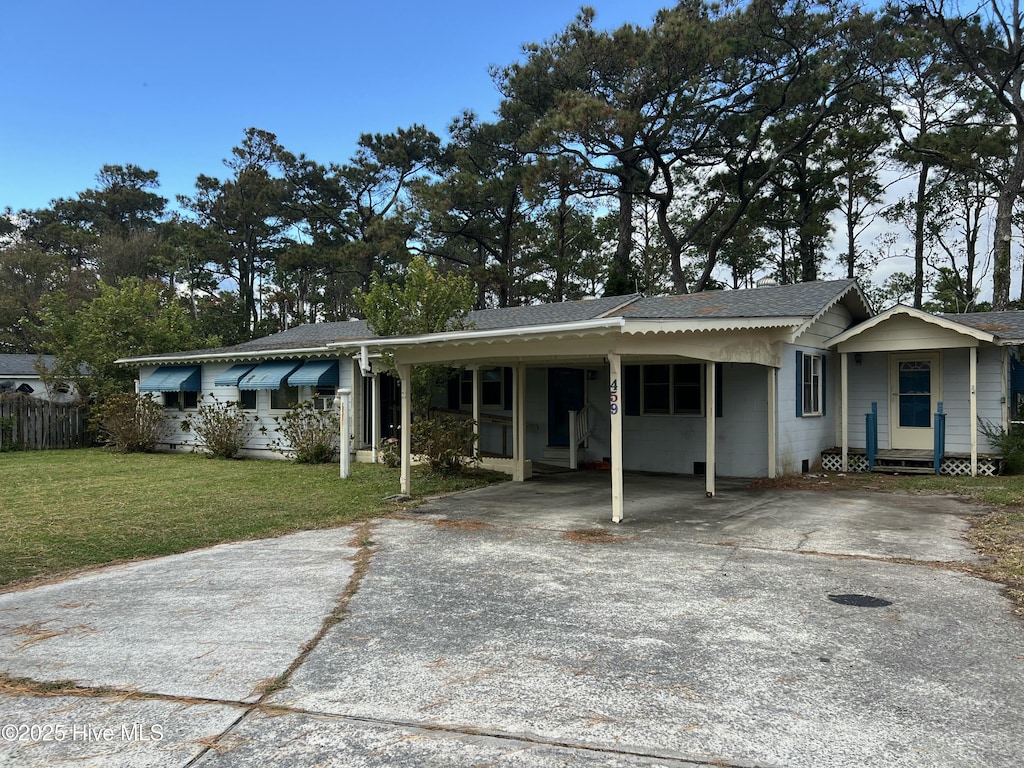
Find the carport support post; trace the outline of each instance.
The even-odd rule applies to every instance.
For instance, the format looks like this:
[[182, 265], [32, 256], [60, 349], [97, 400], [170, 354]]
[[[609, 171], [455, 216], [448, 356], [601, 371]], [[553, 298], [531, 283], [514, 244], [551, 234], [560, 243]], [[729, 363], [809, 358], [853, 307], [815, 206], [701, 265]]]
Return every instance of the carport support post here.
[[401, 494], [411, 495], [411, 366], [407, 364], [398, 364], [397, 371], [400, 379], [401, 399], [401, 439], [400, 443], [401, 453], [401, 468], [400, 472]]
[[513, 368], [513, 481], [526, 481], [525, 431], [526, 422], [525, 413], [525, 369], [522, 363], [517, 363]]
[[778, 409], [777, 386], [777, 369], [773, 367], [767, 367], [767, 389], [768, 393], [767, 414], [767, 421], [768, 443], [767, 448], [768, 478], [775, 478], [777, 474], [777, 417]]
[[705, 365], [706, 377], [705, 389], [706, 393], [706, 476], [705, 480], [707, 497], [714, 497], [716, 489], [715, 485], [716, 463], [716, 426], [715, 422], [716, 404], [716, 367], [714, 363], [708, 361]]
[[472, 411], [472, 416], [474, 423], [474, 438], [473, 449], [474, 457], [479, 459], [481, 455], [480, 443], [481, 427], [480, 419], [481, 417], [481, 371], [479, 365], [472, 369], [473, 378]]
[[351, 469], [351, 450], [350, 441], [351, 426], [350, 422], [351, 414], [351, 389], [343, 388], [338, 390], [335, 401], [339, 409], [339, 449], [340, 479], [346, 479], [350, 477]]
[[381, 437], [381, 412], [380, 391], [380, 374], [376, 371], [371, 378], [371, 422], [372, 460], [374, 464], [378, 463], [378, 454]]
[[608, 353], [610, 392], [610, 420], [612, 503], [612, 521], [619, 524], [623, 517], [623, 468], [622, 427], [623, 387], [621, 356], [615, 353]]

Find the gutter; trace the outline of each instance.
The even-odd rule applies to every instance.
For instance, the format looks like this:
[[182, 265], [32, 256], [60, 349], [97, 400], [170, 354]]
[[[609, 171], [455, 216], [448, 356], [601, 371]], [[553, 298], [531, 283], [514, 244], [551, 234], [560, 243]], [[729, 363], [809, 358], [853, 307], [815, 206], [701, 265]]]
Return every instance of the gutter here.
[[326, 347], [288, 349], [280, 350], [251, 350], [239, 352], [228, 352], [201, 354], [185, 356], [177, 355], [170, 355], [124, 358], [115, 360], [115, 364], [132, 364], [136, 365], [145, 364], [205, 362], [223, 360], [250, 359], [277, 357], [281, 358], [315, 354], [329, 354], [332, 350]]
[[372, 346], [378, 349], [493, 339], [516, 338], [533, 335], [573, 333], [607, 329], [612, 330], [625, 328], [626, 318], [616, 317], [614, 318], [601, 318], [570, 323], [477, 330], [456, 331], [432, 334], [423, 334], [414, 336], [382, 337], [371, 344], [364, 340], [333, 342], [326, 345], [331, 349], [359, 349], [361, 355], [363, 350]]

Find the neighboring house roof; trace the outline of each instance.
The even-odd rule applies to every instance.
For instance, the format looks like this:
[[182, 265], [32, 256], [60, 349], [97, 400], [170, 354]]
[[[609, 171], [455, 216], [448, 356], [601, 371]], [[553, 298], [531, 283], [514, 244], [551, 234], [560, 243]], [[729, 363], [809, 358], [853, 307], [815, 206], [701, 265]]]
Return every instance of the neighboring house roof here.
[[0, 376], [38, 378], [36, 367], [37, 362], [42, 358], [42, 362], [48, 369], [53, 367], [56, 362], [53, 355], [22, 354], [0, 354]]
[[[470, 312], [466, 318], [467, 329], [428, 335], [433, 340], [440, 341], [447, 338], [500, 336], [506, 330], [518, 335], [525, 329], [536, 329], [540, 332], [575, 329], [598, 332], [635, 323], [638, 328], [648, 322], [674, 322], [681, 327], [703, 330], [790, 326], [802, 330], [840, 301], [847, 300], [855, 319], [869, 318], [871, 311], [856, 281], [851, 279], [657, 297], [643, 297], [638, 294]], [[369, 329], [365, 321], [345, 321], [304, 325], [234, 346], [122, 359], [121, 363], [149, 363], [206, 361], [293, 356], [299, 352], [310, 355], [337, 352], [337, 348], [357, 346], [360, 341], [380, 340]], [[424, 336], [388, 337], [388, 343], [418, 343]]]
[[991, 334], [1005, 343], [1024, 343], [1024, 311], [1010, 310], [1004, 311], [966, 313], [944, 313], [940, 316], [953, 322], [971, 327]]

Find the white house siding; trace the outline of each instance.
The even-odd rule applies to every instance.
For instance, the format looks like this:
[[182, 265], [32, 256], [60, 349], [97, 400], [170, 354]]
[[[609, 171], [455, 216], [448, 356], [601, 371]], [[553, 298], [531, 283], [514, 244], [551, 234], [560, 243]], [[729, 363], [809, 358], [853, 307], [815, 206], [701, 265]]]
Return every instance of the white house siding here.
[[[279, 436], [273, 417], [282, 415], [287, 411], [270, 409], [270, 391], [256, 391], [256, 410], [251, 412], [257, 419], [245, 450], [239, 453], [242, 457], [259, 458], [286, 458], [281, 454], [271, 450], [270, 445]], [[195, 434], [182, 428], [182, 422], [197, 413], [197, 409], [167, 409], [167, 434], [158, 447], [170, 451], [189, 452], [201, 449], [200, 443]], [[208, 363], [201, 366], [202, 403], [238, 401], [240, 391], [235, 387], [214, 386], [216, 377], [227, 371], [231, 366], [245, 361], [234, 361], [227, 363]], [[339, 388], [353, 388], [353, 361], [349, 358], [341, 358], [339, 365]], [[143, 366], [140, 371], [140, 380], [144, 380], [154, 373], [159, 366]], [[300, 397], [311, 397], [310, 388], [300, 388]]]
[[[942, 373], [943, 381], [942, 398], [944, 411], [946, 415], [946, 452], [970, 453], [971, 447], [970, 398], [969, 390], [970, 368], [969, 351], [965, 349], [943, 350], [943, 362]], [[978, 419], [981, 424], [988, 423], [999, 427], [1002, 417], [1002, 382], [1003, 374], [1001, 349], [994, 347], [983, 347], [978, 350], [977, 385], [977, 397]], [[983, 434], [979, 429], [978, 434], [978, 451], [983, 452], [994, 451]], [[974, 424], [974, 430], [980, 425]]]
[[[814, 347], [784, 344], [782, 356], [783, 365], [778, 374], [777, 460], [779, 471], [784, 474], [800, 473], [806, 467], [811, 468], [820, 463], [821, 451], [836, 445], [834, 392], [838, 383], [837, 355]], [[801, 372], [796, 367], [796, 351], [822, 355], [825, 375], [825, 414], [818, 416], [797, 416], [796, 401]]]

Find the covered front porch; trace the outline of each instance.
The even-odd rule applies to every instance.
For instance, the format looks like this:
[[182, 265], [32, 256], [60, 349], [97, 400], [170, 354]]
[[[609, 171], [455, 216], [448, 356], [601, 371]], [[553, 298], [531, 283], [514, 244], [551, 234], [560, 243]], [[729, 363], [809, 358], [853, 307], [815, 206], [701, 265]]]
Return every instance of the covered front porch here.
[[1007, 347], [998, 345], [991, 333], [907, 307], [897, 306], [831, 339], [830, 346], [840, 353], [840, 415], [838, 447], [822, 454], [822, 468], [840, 471], [931, 471], [937, 474], [993, 474], [998, 472], [999, 458], [986, 439], [986, 430], [1007, 427]]

